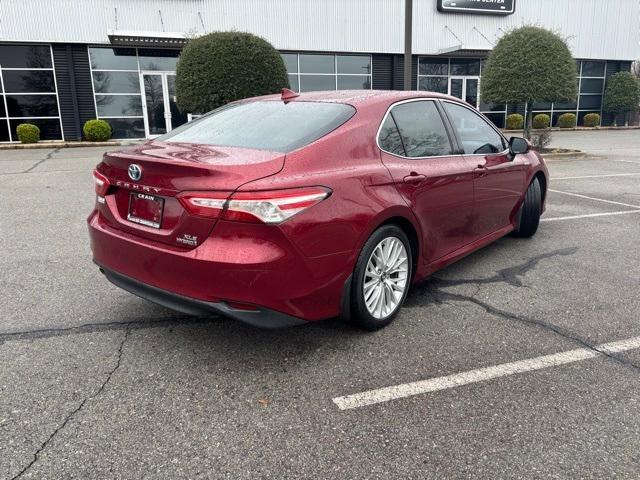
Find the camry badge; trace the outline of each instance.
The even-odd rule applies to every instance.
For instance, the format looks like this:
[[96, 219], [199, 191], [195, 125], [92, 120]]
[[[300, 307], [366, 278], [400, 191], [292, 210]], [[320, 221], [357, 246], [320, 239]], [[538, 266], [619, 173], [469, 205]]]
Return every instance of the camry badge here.
[[142, 175], [142, 170], [140, 166], [136, 164], [131, 164], [128, 168], [128, 175], [132, 180], [137, 181], [141, 179]]

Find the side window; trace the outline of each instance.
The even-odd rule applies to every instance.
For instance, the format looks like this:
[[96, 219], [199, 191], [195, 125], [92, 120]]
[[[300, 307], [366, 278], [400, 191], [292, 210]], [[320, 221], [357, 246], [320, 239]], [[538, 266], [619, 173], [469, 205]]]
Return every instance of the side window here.
[[444, 107], [457, 131], [459, 139], [463, 146], [465, 154], [485, 154], [496, 153], [504, 151], [506, 147], [502, 138], [488, 122], [479, 115], [467, 108], [450, 102], [443, 102]]
[[384, 151], [397, 155], [405, 156], [405, 150], [397, 127], [391, 115], [388, 115], [380, 130], [378, 139], [380, 148]]
[[433, 101], [415, 101], [398, 105], [392, 108], [391, 115], [395, 121], [401, 137], [407, 157], [424, 157], [450, 155], [453, 151], [442, 118]]

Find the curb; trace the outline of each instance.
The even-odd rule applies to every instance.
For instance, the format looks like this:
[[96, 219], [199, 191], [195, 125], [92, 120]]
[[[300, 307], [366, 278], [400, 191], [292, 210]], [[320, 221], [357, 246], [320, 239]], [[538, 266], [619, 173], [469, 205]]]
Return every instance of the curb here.
[[62, 141], [56, 142], [40, 142], [32, 144], [22, 144], [18, 143], [0, 144], [0, 150], [37, 149], [43, 149], [41, 148], [50, 149], [69, 148], [88, 147], [105, 147], [128, 146], [134, 146], [142, 142], [136, 141], [110, 141], [102, 142], [72, 141], [68, 142]]
[[[640, 126], [623, 126], [619, 127], [607, 126], [601, 127], [580, 127], [566, 128], [552, 127], [547, 130], [554, 132], [563, 131], [592, 131], [615, 130], [635, 130], [640, 129]], [[521, 133], [524, 131], [521, 129], [517, 130], [513, 130], [501, 129], [503, 133]], [[532, 129], [532, 132], [544, 131], [546, 129]]]

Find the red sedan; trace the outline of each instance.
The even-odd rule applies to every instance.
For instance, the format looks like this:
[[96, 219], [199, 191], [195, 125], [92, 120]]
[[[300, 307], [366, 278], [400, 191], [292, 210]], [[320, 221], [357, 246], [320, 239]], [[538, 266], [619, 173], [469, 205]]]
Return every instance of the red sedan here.
[[548, 173], [542, 157], [523, 138], [506, 139], [481, 113], [455, 98], [426, 92], [343, 91], [301, 94], [285, 91], [280, 95], [260, 97], [229, 104], [193, 122], [135, 148], [107, 153], [94, 172], [97, 200], [88, 222], [94, 260], [111, 282], [143, 298], [188, 314], [220, 313], [259, 327], [281, 327], [340, 316], [372, 331], [389, 324], [398, 313], [411, 284], [507, 234], [529, 237], [536, 232], [545, 201]]

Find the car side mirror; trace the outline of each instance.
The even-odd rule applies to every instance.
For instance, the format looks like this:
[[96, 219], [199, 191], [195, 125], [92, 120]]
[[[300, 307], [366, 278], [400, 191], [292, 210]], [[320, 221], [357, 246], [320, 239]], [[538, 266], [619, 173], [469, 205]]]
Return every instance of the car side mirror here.
[[532, 147], [531, 143], [527, 139], [520, 137], [511, 137], [509, 141], [509, 150], [512, 155], [523, 154], [528, 153]]

